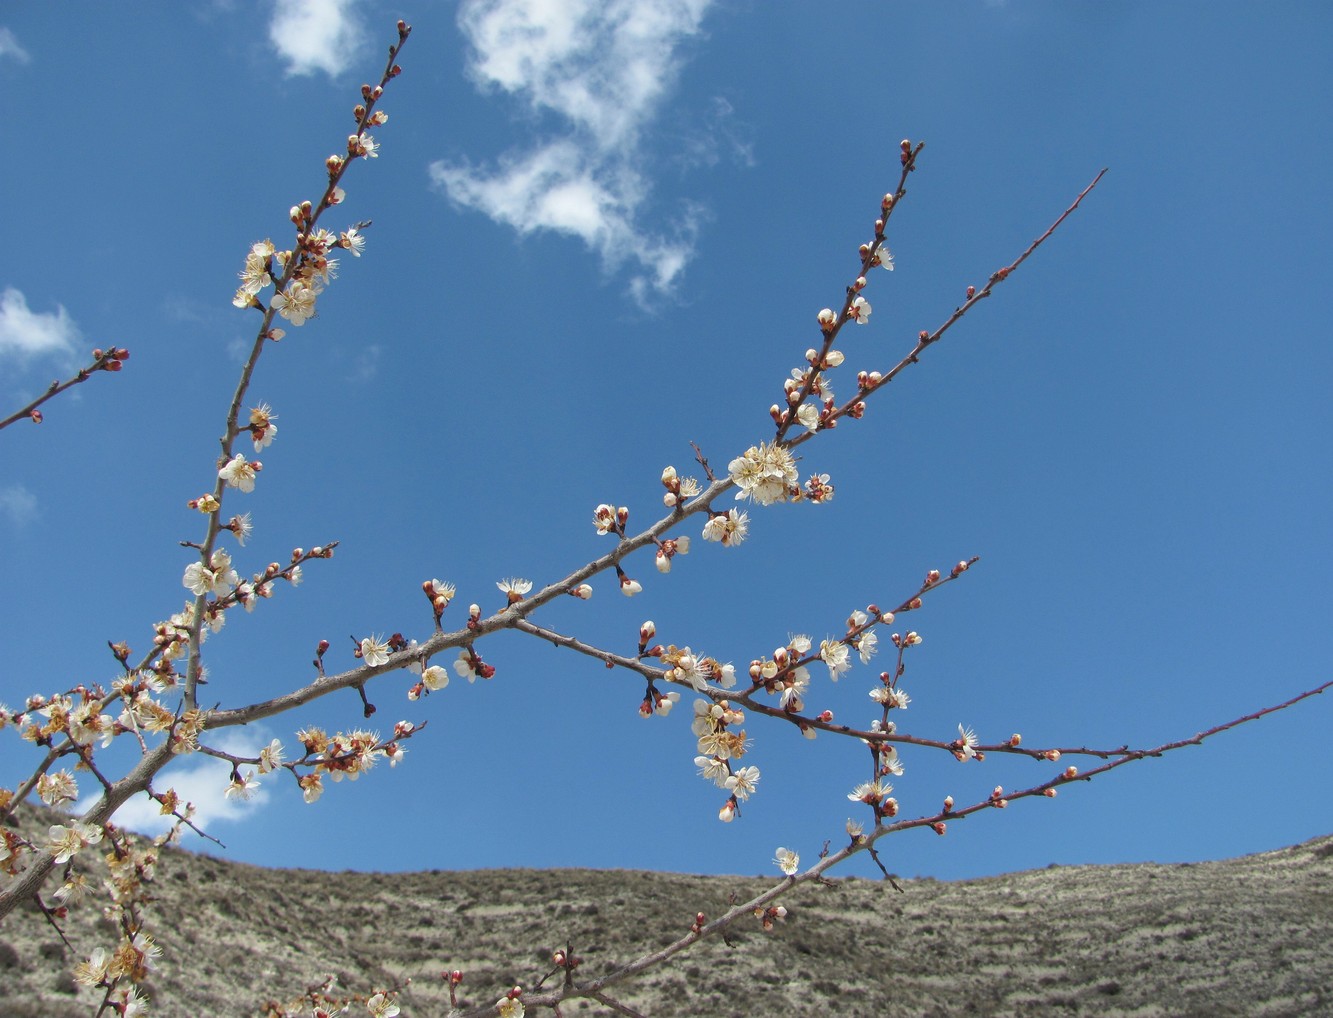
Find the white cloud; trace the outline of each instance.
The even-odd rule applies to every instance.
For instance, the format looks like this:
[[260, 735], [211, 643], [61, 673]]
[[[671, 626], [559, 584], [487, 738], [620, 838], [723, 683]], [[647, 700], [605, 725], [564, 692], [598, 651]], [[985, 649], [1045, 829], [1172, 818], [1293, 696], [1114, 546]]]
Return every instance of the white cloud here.
[[543, 229], [577, 236], [612, 269], [630, 260], [640, 268], [630, 287], [642, 299], [650, 290], [668, 293], [693, 253], [698, 210], [687, 209], [664, 236], [651, 236], [639, 223], [652, 186], [642, 168], [641, 136], [676, 79], [681, 61], [676, 51], [685, 39], [696, 34], [711, 0], [464, 0], [458, 21], [472, 48], [469, 71], [480, 87], [499, 89], [525, 100], [534, 113], [553, 112], [563, 121], [560, 135], [503, 155], [493, 169], [438, 162], [431, 165], [432, 177], [457, 204], [478, 210], [525, 235]]
[[64, 308], [58, 305], [54, 313], [31, 312], [23, 292], [7, 286], [0, 296], [0, 356], [15, 354], [22, 359], [53, 353], [71, 354], [81, 333]]
[[37, 509], [37, 499], [23, 484], [13, 484], [0, 489], [0, 511], [7, 515], [15, 526], [22, 526], [35, 518]]
[[288, 63], [287, 73], [293, 75], [312, 74], [320, 70], [332, 77], [340, 74], [356, 59], [361, 49], [364, 35], [355, 14], [356, 0], [278, 0], [269, 31], [270, 41]]
[[[173, 788], [183, 802], [193, 803], [197, 809], [192, 822], [208, 834], [219, 823], [242, 821], [267, 802], [270, 786], [287, 775], [277, 772], [258, 777], [259, 785], [248, 800], [226, 797], [225, 792], [230, 782], [231, 764], [213, 757], [199, 754], [169, 765], [154, 782], [154, 789], [161, 792]], [[155, 836], [166, 831], [174, 821], [160, 813], [160, 805], [144, 794], [139, 794], [128, 800], [115, 814], [116, 823], [142, 834]], [[221, 733], [206, 740], [214, 748], [239, 756], [257, 756], [260, 749], [270, 741], [255, 731]], [[76, 804], [75, 813], [81, 813], [96, 800], [91, 797]], [[243, 766], [242, 775], [255, 768]]]
[[31, 60], [29, 53], [21, 46], [12, 31], [5, 27], [0, 27], [0, 60], [7, 57], [12, 58], [21, 64], [28, 64]]

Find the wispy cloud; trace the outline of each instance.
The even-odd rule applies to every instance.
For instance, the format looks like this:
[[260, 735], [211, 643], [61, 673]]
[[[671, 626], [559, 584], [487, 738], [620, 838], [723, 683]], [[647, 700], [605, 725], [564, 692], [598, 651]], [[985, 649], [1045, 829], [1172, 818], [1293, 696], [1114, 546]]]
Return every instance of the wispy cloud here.
[[31, 58], [29, 54], [21, 45], [12, 31], [5, 27], [0, 26], [0, 59], [8, 58], [25, 65], [31, 62]]
[[698, 223], [697, 209], [689, 208], [671, 217], [676, 227], [665, 233], [650, 233], [641, 222], [652, 187], [643, 170], [642, 136], [679, 75], [681, 43], [696, 34], [711, 0], [465, 0], [459, 11], [459, 25], [471, 45], [469, 71], [481, 89], [500, 89], [525, 101], [534, 113], [551, 112], [562, 121], [559, 133], [502, 155], [494, 168], [440, 161], [431, 165], [432, 177], [457, 204], [477, 210], [523, 234], [545, 229], [579, 237], [613, 269], [629, 261], [638, 267], [630, 286], [637, 297], [669, 292], [692, 255]]
[[288, 64], [287, 73], [291, 75], [312, 74], [321, 71], [332, 77], [340, 74], [354, 62], [360, 53], [365, 36], [356, 14], [356, 0], [278, 0], [269, 29], [270, 41]]
[[24, 293], [8, 286], [0, 295], [0, 356], [16, 356], [23, 360], [33, 357], [51, 354], [72, 354], [80, 337], [80, 332], [64, 308], [58, 305], [55, 312], [34, 312], [29, 308]]
[[36, 517], [37, 509], [37, 499], [23, 484], [13, 484], [0, 488], [0, 512], [7, 516], [14, 526], [23, 526]]
[[[198, 755], [187, 761], [182, 761], [166, 770], [154, 783], [155, 790], [174, 789], [182, 802], [194, 803], [196, 811], [192, 821], [201, 829], [208, 832], [220, 823], [241, 821], [267, 802], [269, 788], [286, 774], [277, 772], [259, 778], [260, 783], [249, 799], [229, 798], [225, 794], [230, 781], [230, 763], [212, 757]], [[117, 823], [142, 834], [153, 836], [165, 832], [175, 820], [161, 815], [159, 805], [145, 794], [139, 794], [128, 800], [116, 813]], [[269, 739], [256, 732], [223, 734], [208, 741], [213, 747], [237, 756], [256, 756]], [[81, 812], [93, 803], [81, 800], [74, 812]], [[242, 768], [243, 775], [253, 768]]]
[[352, 359], [348, 379], [357, 382], [368, 382], [374, 379], [378, 372], [383, 348], [378, 344], [371, 343], [360, 348]]

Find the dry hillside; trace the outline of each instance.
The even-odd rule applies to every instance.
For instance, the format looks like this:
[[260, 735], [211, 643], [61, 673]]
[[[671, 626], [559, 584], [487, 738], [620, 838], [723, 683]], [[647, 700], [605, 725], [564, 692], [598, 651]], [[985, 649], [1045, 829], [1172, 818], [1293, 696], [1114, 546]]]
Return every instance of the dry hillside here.
[[[626, 1004], [650, 1016], [956, 1015], [1293, 1016], [1333, 1015], [1333, 839], [1332, 835], [1287, 849], [1223, 862], [1054, 868], [965, 882], [903, 881], [901, 894], [886, 883], [849, 879], [802, 888], [785, 900], [790, 916], [770, 935], [748, 925], [730, 940], [703, 941], [676, 963], [615, 991]], [[717, 915], [731, 895], [750, 896], [768, 881], [627, 871], [535, 870], [387, 874], [264, 869], [168, 849], [159, 865], [156, 927], [165, 954], [151, 981], [155, 1016], [256, 1015], [268, 996], [287, 997], [333, 973], [353, 992], [412, 979], [402, 998], [404, 1016], [445, 1016], [449, 1010], [440, 970], [462, 968], [468, 998], [488, 1003], [513, 982], [530, 985], [547, 969], [550, 950], [570, 942], [590, 976], [681, 934], [696, 910]], [[0, 1018], [88, 1016], [90, 991], [76, 992], [70, 975], [77, 960], [36, 912], [29, 909], [0, 923]], [[73, 913], [67, 933], [83, 954], [111, 938], [94, 908]], [[610, 1014], [599, 1005], [580, 1000], [565, 1014]]]

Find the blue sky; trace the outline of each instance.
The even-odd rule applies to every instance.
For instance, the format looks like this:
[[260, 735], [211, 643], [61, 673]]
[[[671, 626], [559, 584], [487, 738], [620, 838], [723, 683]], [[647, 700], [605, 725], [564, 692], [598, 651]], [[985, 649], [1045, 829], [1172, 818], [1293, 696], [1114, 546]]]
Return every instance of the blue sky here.
[[[289, 237], [288, 208], [320, 187], [324, 159], [347, 134], [359, 84], [377, 74], [399, 16], [414, 24], [376, 159], [353, 168], [334, 228], [370, 218], [366, 257], [347, 259], [312, 320], [264, 355], [251, 396], [280, 414], [257, 490], [227, 504], [256, 522], [236, 565], [246, 575], [297, 547], [340, 540], [338, 555], [207, 643], [211, 697], [232, 707], [304, 685], [317, 640], [332, 640], [331, 667], [351, 666], [349, 634], [430, 635], [421, 581], [438, 576], [459, 586], [445, 624], [461, 625], [469, 600], [496, 609], [503, 576], [553, 581], [608, 548], [589, 523], [598, 502], [629, 506], [632, 527], [658, 518], [664, 465], [692, 473], [691, 440], [718, 466], [772, 433], [767, 408], [818, 333], [815, 312], [840, 300], [883, 193], [896, 183], [899, 139], [928, 143], [889, 233], [898, 268], [870, 278], [871, 324], [844, 332], [841, 396], [860, 370], [886, 369], [1051, 222], [1104, 165], [1109, 174], [1056, 238], [854, 421], [802, 447], [802, 472], [829, 472], [838, 492], [829, 505], [751, 507], [751, 537], [737, 550], [696, 543], [665, 577], [643, 556], [628, 563], [646, 589], [627, 601], [601, 576], [591, 602], [552, 605], [536, 621], [626, 651], [648, 617], [661, 638], [744, 666], [796, 633], [838, 635], [850, 610], [904, 599], [927, 571], [978, 554], [982, 562], [909, 621], [926, 639], [909, 661], [904, 731], [948, 740], [962, 721], [990, 742], [1020, 731], [1029, 745], [1153, 746], [1286, 698], [1329, 679], [1330, 470], [1329, 203], [1323, 200], [1333, 11], [1323, 4], [966, 2], [810, 4], [696, 0], [262, 4], [235, 1], [191, 5], [9, 4], [0, 25], [0, 80], [20, 117], [6, 172], [6, 243], [0, 253], [0, 399], [14, 409], [100, 344], [131, 348], [126, 371], [91, 381], [0, 441], [0, 617], [9, 650], [0, 701], [114, 677], [107, 639], [145, 647], [154, 622], [181, 608], [185, 548], [203, 529], [184, 502], [211, 487], [217, 436], [256, 317], [229, 303], [249, 245]], [[845, 794], [867, 777], [862, 747], [750, 722], [761, 787], [735, 824], [718, 824], [719, 792], [696, 776], [688, 712], [639, 720], [640, 680], [513, 634], [480, 645], [497, 677], [408, 703], [398, 674], [371, 686], [377, 721], [429, 721], [401, 764], [331, 788], [313, 807], [273, 777], [244, 809], [220, 800], [226, 770], [183, 761], [172, 784], [205, 805], [230, 859], [364, 870], [570, 865], [765, 873], [778, 844], [813, 858], [853, 812]], [[932, 834], [907, 831], [883, 846], [892, 871], [956, 878], [1059, 863], [1208, 859], [1268, 849], [1329, 832], [1333, 787], [1322, 749], [1333, 705], [1326, 696], [1207, 744]], [[1053, 767], [1003, 758], [966, 766], [909, 748], [896, 792], [906, 816], [1044, 780]], [[308, 725], [358, 727], [360, 703], [347, 692], [223, 740], [252, 748]], [[875, 670], [858, 666], [835, 686], [817, 675], [809, 705], [867, 724]], [[12, 785], [32, 754], [3, 732], [0, 784]]]

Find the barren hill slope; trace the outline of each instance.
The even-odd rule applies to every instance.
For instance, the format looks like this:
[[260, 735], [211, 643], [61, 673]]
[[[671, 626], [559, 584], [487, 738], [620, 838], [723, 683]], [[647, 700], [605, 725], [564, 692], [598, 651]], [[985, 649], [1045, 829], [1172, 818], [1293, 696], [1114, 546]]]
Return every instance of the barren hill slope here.
[[[1125, 1015], [1290, 1016], [1333, 1015], [1333, 840], [1331, 836], [1282, 850], [1223, 862], [1054, 868], [963, 882], [903, 881], [901, 894], [888, 884], [852, 878], [800, 889], [784, 900], [790, 916], [770, 934], [753, 924], [730, 939], [704, 941], [672, 965], [616, 989], [615, 996], [646, 1015]], [[413, 980], [401, 997], [404, 1016], [445, 1016], [449, 1002], [438, 975], [445, 969], [463, 969], [465, 997], [487, 1004], [514, 982], [530, 987], [548, 968], [551, 949], [571, 944], [589, 978], [681, 935], [697, 910], [711, 915], [771, 884], [765, 880], [624, 871], [532, 870], [382, 874], [264, 869], [168, 849], [159, 863], [155, 928], [165, 953], [151, 980], [155, 1016], [255, 1015], [267, 998], [287, 998], [333, 973], [352, 992]], [[73, 957], [38, 913], [28, 910], [0, 923], [0, 1018], [59, 1018], [90, 1015], [91, 993], [73, 992]], [[113, 939], [93, 906], [72, 913], [67, 933], [82, 954]], [[610, 1014], [595, 1002], [578, 1001], [565, 1014]]]

